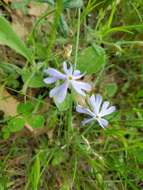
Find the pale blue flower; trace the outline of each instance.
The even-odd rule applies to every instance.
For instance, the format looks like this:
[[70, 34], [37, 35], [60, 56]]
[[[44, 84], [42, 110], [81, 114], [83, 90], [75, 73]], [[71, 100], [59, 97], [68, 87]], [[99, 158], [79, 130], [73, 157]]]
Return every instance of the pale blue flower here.
[[96, 97], [93, 95], [89, 98], [89, 107], [87, 108], [83, 107], [79, 105], [76, 107], [76, 111], [80, 113], [86, 114], [91, 117], [85, 119], [85, 120], [82, 121], [83, 126], [84, 125], [92, 121], [96, 120], [102, 128], [104, 128], [108, 126], [108, 122], [107, 119], [103, 118], [105, 116], [110, 114], [116, 110], [115, 106], [110, 106], [110, 103], [107, 101], [102, 102], [102, 98], [101, 95], [97, 94]]
[[91, 89], [91, 85], [87, 83], [79, 81], [84, 75], [85, 74], [80, 74], [82, 73], [78, 70], [74, 70], [72, 64], [68, 69], [65, 61], [63, 64], [63, 69], [64, 73], [62, 73], [59, 71], [53, 68], [49, 68], [45, 70], [45, 73], [49, 75], [50, 77], [45, 78], [44, 81], [46, 84], [50, 84], [54, 83], [58, 80], [62, 80], [64, 81], [62, 85], [57, 86], [50, 91], [50, 97], [53, 97], [56, 103], [60, 103], [63, 102], [67, 94], [67, 90], [72, 87], [76, 92], [83, 96], [87, 96], [86, 95], [85, 91], [90, 91]]

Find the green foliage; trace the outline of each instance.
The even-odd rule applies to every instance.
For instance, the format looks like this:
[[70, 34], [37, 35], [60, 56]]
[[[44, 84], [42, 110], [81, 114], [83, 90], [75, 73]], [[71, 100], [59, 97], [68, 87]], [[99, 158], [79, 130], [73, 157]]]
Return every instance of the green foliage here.
[[8, 86], [13, 88], [17, 88], [19, 85], [19, 81], [16, 79], [20, 76], [21, 72], [21, 69], [17, 66], [13, 64], [8, 63], [0, 62], [0, 74], [1, 76], [0, 81], [5, 83]]
[[52, 165], [55, 166], [59, 166], [57, 165], [61, 164], [61, 162], [65, 160], [65, 153], [61, 150], [59, 149], [58, 151], [57, 149], [52, 160]]
[[23, 118], [15, 118], [11, 119], [8, 123], [8, 126], [7, 130], [10, 132], [17, 132], [23, 129], [25, 122]]
[[113, 97], [116, 93], [118, 88], [116, 83], [108, 83], [105, 88], [105, 92], [109, 97]]
[[38, 188], [40, 177], [40, 168], [41, 170], [40, 161], [39, 154], [37, 154], [33, 165], [31, 170], [30, 177], [30, 181], [32, 189], [33, 190], [38, 190]]
[[37, 114], [34, 113], [36, 107], [35, 102], [29, 102], [31, 101], [24, 103], [22, 103], [18, 104], [17, 108], [17, 112], [19, 116], [14, 117], [9, 119], [7, 124], [8, 125], [4, 127], [2, 131], [3, 131], [3, 136], [5, 139], [9, 138], [10, 134], [12, 133], [21, 131], [23, 129], [24, 125], [28, 123], [33, 129], [36, 128], [40, 128], [44, 127], [45, 119], [43, 115]]
[[4, 190], [4, 187], [1, 183], [0, 186], [0, 190]]
[[[18, 63], [22, 60], [11, 61], [6, 54], [1, 53], [0, 70], [0, 84], [8, 86], [16, 97], [17, 93], [20, 103], [17, 108], [17, 115], [14, 117], [9, 117], [0, 113], [0, 127], [1, 131], [0, 138], [0, 190], [12, 189], [35, 190], [54, 190], [58, 189], [63, 190], [77, 189], [94, 190], [137, 190], [142, 189], [143, 173], [142, 169], [143, 159], [143, 142], [142, 138], [143, 126], [143, 111], [142, 106], [143, 92], [142, 88], [143, 76], [142, 56], [143, 54], [142, 42], [143, 0], [124, 0], [126, 1], [104, 0], [73, 1], [35, 0], [38, 2], [45, 2], [49, 3], [48, 9], [36, 21], [34, 28], [34, 35], [30, 35], [29, 46], [35, 52], [33, 56], [37, 62], [42, 62], [41, 66], [36, 63], [30, 64], [20, 64], [24, 68], [20, 68], [14, 63]], [[110, 100], [111, 104], [116, 105], [117, 111], [113, 114], [106, 117], [110, 121], [108, 127], [104, 130], [95, 122], [83, 127], [80, 123], [84, 116], [76, 113], [75, 108], [77, 102], [85, 105], [83, 98], [77, 97], [76, 94], [69, 95], [63, 103], [55, 106], [52, 100], [48, 97], [49, 91], [55, 84], [46, 87], [43, 81], [43, 69], [49, 67], [59, 68], [65, 59], [63, 49], [68, 51], [67, 44], [72, 45], [73, 49], [71, 56], [66, 58], [69, 62], [74, 60], [76, 51], [78, 60], [77, 66], [82, 72], [86, 72], [89, 76], [85, 77], [85, 81], [92, 80], [93, 88], [91, 94], [102, 93], [106, 100]], [[17, 132], [23, 129], [26, 122], [36, 131], [36, 136], [22, 134]], [[21, 10], [27, 9], [26, 0], [16, 7]], [[9, 11], [10, 6], [6, 5], [3, 13], [7, 15], [7, 6]], [[18, 45], [13, 47], [5, 43], [5, 44], [14, 49], [15, 47], [19, 49]], [[81, 7], [81, 16], [77, 9]], [[79, 40], [78, 37], [77, 27], [79, 30]], [[42, 129], [36, 129], [43, 126], [46, 126]], [[41, 89], [28, 89], [28, 87]], [[64, 1], [64, 7], [60, 6]], [[24, 82], [24, 90], [21, 88]], [[23, 56], [27, 59], [27, 54]], [[0, 111], [2, 106], [0, 101]], [[106, 63], [108, 57], [108, 65]]]
[[50, 128], [54, 128], [58, 122], [58, 114], [56, 110], [51, 110], [48, 114], [48, 126], [49, 130]]
[[67, 36], [69, 31], [69, 27], [64, 17], [64, 15], [61, 15], [59, 26], [59, 30], [61, 34], [65, 37]]
[[61, 190], [70, 190], [70, 185], [66, 183], [65, 184], [64, 183], [60, 189]]
[[[83, 1], [81, 0], [63, 0], [63, 4], [64, 8], [81, 8], [83, 5]], [[55, 5], [55, 0], [38, 0], [38, 2], [42, 2], [47, 3], [51, 5]]]
[[3, 137], [4, 139], [8, 139], [11, 133], [19, 132], [20, 131], [24, 128], [25, 120], [21, 117], [15, 117], [17, 118], [12, 118], [8, 121], [7, 125], [3, 128], [2, 133], [3, 131]]
[[1, 62], [0, 63], [0, 69], [2, 69], [5, 73], [9, 75], [12, 74], [16, 75], [17, 76], [18, 74], [18, 77], [21, 73], [21, 68], [17, 66], [14, 64], [7, 63]]
[[82, 71], [87, 73], [90, 74], [96, 73], [100, 71], [104, 68], [106, 61], [106, 56], [104, 50], [104, 49], [99, 46], [94, 44], [92, 47], [88, 47], [82, 50], [80, 54], [79, 53], [78, 62], [78, 68]]
[[55, 102], [57, 107], [59, 110], [60, 111], [65, 111], [69, 110], [69, 109], [71, 105], [71, 100], [72, 96], [68, 94], [64, 101], [62, 103], [58, 104]]
[[67, 8], [81, 8], [83, 5], [83, 1], [81, 0], [66, 0], [62, 1], [64, 2], [64, 7]]
[[42, 115], [38, 115], [33, 113], [35, 109], [35, 106], [33, 102], [28, 102], [24, 103], [20, 103], [17, 107], [17, 113], [22, 114], [23, 118], [25, 121], [25, 123], [31, 124], [29, 125], [33, 128], [40, 128], [44, 126], [45, 119], [44, 118]]
[[40, 128], [44, 126], [45, 119], [44, 118], [42, 115], [37, 115], [35, 116], [36, 115], [32, 116], [31, 118], [31, 116], [28, 118], [27, 119], [28, 122], [32, 128]]
[[136, 98], [142, 98], [143, 96], [143, 89], [139, 89], [136, 95]]
[[43, 81], [43, 76], [42, 72], [34, 72], [36, 73], [26, 70], [25, 68], [22, 72], [22, 78], [24, 82], [25, 83], [26, 83], [28, 87], [34, 88], [38, 88], [46, 86], [45, 85]]
[[143, 28], [143, 24], [139, 24], [141, 25], [137, 25], [125, 26], [114, 27], [109, 29], [105, 27], [105, 29], [103, 29], [102, 34], [104, 36], [109, 35], [111, 33], [119, 32], [123, 32], [127, 33], [132, 34], [137, 31], [140, 32], [142, 32]]
[[6, 45], [13, 49], [17, 52], [23, 56], [29, 61], [31, 62], [32, 58], [32, 56], [29, 49], [26, 46], [20, 39], [15, 32], [14, 32], [9, 23], [4, 17], [0, 16], [0, 43], [4, 45]]
[[25, 102], [27, 103], [22, 103], [18, 104], [17, 109], [17, 113], [20, 114], [24, 114], [22, 115], [27, 116], [31, 114], [34, 109], [35, 106], [34, 105], [32, 102]]

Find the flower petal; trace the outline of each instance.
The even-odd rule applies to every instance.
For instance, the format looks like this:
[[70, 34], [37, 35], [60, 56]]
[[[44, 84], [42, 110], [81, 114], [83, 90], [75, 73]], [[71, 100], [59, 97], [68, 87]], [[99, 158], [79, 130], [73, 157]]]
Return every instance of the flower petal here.
[[67, 67], [67, 64], [65, 60], [63, 63], [63, 69], [66, 74], [69, 74]]
[[114, 106], [112, 106], [110, 107], [103, 112], [100, 113], [101, 118], [102, 117], [106, 115], [108, 115], [115, 111], [116, 109], [116, 107]]
[[75, 70], [73, 73], [73, 78], [77, 80], [78, 79], [82, 78], [85, 74], [86, 73], [81, 74], [80, 70]]
[[70, 64], [70, 68], [69, 66], [68, 73], [69, 75], [73, 75], [73, 67], [71, 63]]
[[77, 80], [83, 77], [85, 74], [81, 74], [77, 75], [73, 75], [73, 79]]
[[92, 112], [87, 108], [81, 107], [83, 106], [78, 105], [77, 107], [76, 105], [76, 110], [77, 112], [89, 115], [92, 117], [95, 117], [94, 113]]
[[81, 123], [82, 125], [86, 125], [86, 124], [91, 122], [95, 119], [93, 118], [89, 118], [91, 119], [84, 119]]
[[84, 92], [76, 81], [71, 81], [71, 84], [74, 90], [78, 93], [83, 96], [86, 96], [85, 92]]
[[84, 113], [87, 114], [86, 109], [79, 105], [76, 106], [76, 111], [80, 113]]
[[45, 73], [50, 75], [50, 76], [54, 77], [58, 79], [64, 79], [62, 80], [66, 79], [66, 76], [57, 70], [52, 68], [48, 68], [50, 69], [45, 70]]
[[104, 101], [101, 109], [104, 110], [105, 110], [109, 107], [110, 103], [108, 101]]
[[65, 98], [67, 93], [68, 85], [67, 81], [65, 82], [61, 85], [57, 87], [56, 87], [50, 91], [50, 97], [54, 97], [55, 102], [58, 103], [62, 103], [63, 102]]
[[99, 114], [102, 101], [102, 96], [99, 94], [97, 94], [95, 99], [94, 110], [97, 115]]
[[73, 75], [78, 76], [81, 74], [80, 70], [75, 70], [73, 73]]
[[67, 68], [67, 63], [65, 62], [63, 62], [63, 69], [66, 75], [68, 75], [72, 76], [73, 72], [73, 67], [71, 63], [69, 68]]
[[75, 90], [75, 91], [83, 96], [87, 96], [86, 95], [84, 91], [90, 91], [91, 89], [91, 85], [87, 83], [82, 82], [73, 80], [74, 81], [71, 81], [72, 86]]
[[104, 128], [108, 126], [108, 121], [106, 119], [100, 118], [96, 120], [98, 121], [98, 122], [101, 127]]
[[82, 89], [86, 91], [90, 91], [91, 89], [91, 85], [88, 83], [77, 81], [76, 82], [80, 87]]
[[43, 80], [45, 82], [43, 83], [50, 84], [51, 84], [57, 81], [57, 78], [52, 77], [48, 77]]
[[96, 109], [95, 96], [93, 94], [89, 99], [90, 103], [92, 107], [92, 108], [97, 115], [96, 110]]
[[108, 101], [104, 101], [102, 105], [101, 110], [99, 115], [102, 116], [105, 114], [106, 116], [106, 111], [110, 104]]

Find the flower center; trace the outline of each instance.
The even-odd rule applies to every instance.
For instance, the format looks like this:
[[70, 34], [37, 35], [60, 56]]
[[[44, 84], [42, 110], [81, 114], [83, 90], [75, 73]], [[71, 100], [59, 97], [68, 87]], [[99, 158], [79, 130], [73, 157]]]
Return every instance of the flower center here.
[[96, 119], [100, 119], [101, 117], [98, 115], [96, 115]]
[[72, 76], [68, 76], [68, 80], [72, 80]]

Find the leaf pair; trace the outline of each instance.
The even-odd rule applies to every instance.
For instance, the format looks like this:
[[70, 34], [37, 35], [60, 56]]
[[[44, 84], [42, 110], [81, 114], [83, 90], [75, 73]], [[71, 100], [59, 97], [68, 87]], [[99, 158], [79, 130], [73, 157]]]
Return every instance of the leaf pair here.
[[24, 127], [24, 126], [27, 122], [33, 129], [36, 128], [40, 128], [44, 126], [45, 119], [44, 118], [42, 115], [38, 115], [33, 113], [34, 109], [35, 108], [34, 103], [30, 102], [25, 102], [27, 103], [20, 103], [17, 107], [17, 113], [20, 114], [16, 117], [11, 118], [8, 122], [6, 127], [3, 128], [3, 134], [4, 138], [8, 138], [11, 133], [17, 132], [21, 131]]

